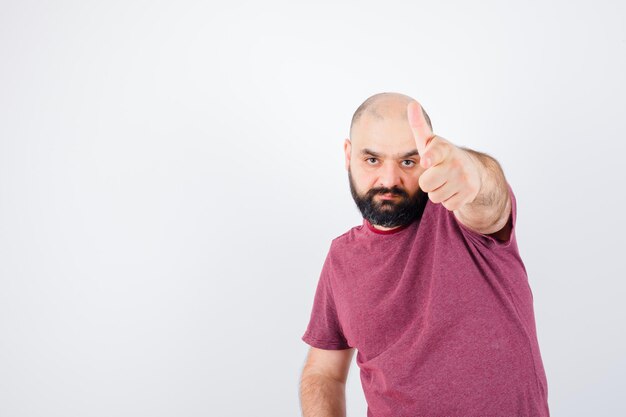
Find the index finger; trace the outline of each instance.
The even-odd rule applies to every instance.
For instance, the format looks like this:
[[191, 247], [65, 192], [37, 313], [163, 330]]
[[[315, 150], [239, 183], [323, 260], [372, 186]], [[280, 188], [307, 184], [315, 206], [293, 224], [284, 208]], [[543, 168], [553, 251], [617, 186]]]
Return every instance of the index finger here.
[[429, 142], [434, 136], [432, 130], [427, 122], [421, 105], [416, 101], [410, 101], [407, 107], [407, 115], [410, 126], [415, 138], [417, 149], [420, 155], [423, 155], [425, 149]]

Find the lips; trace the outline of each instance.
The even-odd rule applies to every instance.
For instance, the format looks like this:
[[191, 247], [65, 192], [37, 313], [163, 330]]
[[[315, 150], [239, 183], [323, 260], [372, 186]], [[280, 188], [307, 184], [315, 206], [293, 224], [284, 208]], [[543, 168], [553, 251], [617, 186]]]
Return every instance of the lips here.
[[389, 193], [385, 193], [387, 194], [380, 194], [380, 198], [383, 199], [392, 199], [397, 197], [397, 195], [395, 194]]

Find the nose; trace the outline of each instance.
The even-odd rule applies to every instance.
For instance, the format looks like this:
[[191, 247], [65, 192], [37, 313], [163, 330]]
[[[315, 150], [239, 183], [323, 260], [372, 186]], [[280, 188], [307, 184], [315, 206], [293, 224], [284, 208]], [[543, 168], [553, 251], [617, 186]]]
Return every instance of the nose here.
[[401, 169], [395, 161], [386, 161], [381, 168], [377, 186], [380, 187], [391, 188], [395, 186], [402, 186]]

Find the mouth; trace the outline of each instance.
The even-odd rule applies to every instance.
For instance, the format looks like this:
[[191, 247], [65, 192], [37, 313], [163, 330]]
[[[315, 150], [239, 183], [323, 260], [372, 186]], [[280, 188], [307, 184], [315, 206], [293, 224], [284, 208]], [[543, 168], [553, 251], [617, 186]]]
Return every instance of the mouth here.
[[393, 199], [398, 197], [398, 195], [397, 194], [387, 193], [385, 194], [379, 194], [379, 196], [381, 199], [388, 200]]

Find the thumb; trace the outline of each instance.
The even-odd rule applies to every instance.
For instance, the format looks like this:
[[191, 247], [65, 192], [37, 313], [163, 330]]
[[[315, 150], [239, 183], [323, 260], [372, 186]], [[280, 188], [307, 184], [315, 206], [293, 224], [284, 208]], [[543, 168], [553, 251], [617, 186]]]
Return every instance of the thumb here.
[[416, 101], [410, 101], [407, 107], [407, 115], [410, 127], [415, 138], [418, 152], [422, 156], [426, 147], [434, 135], [424, 116], [422, 106]]

